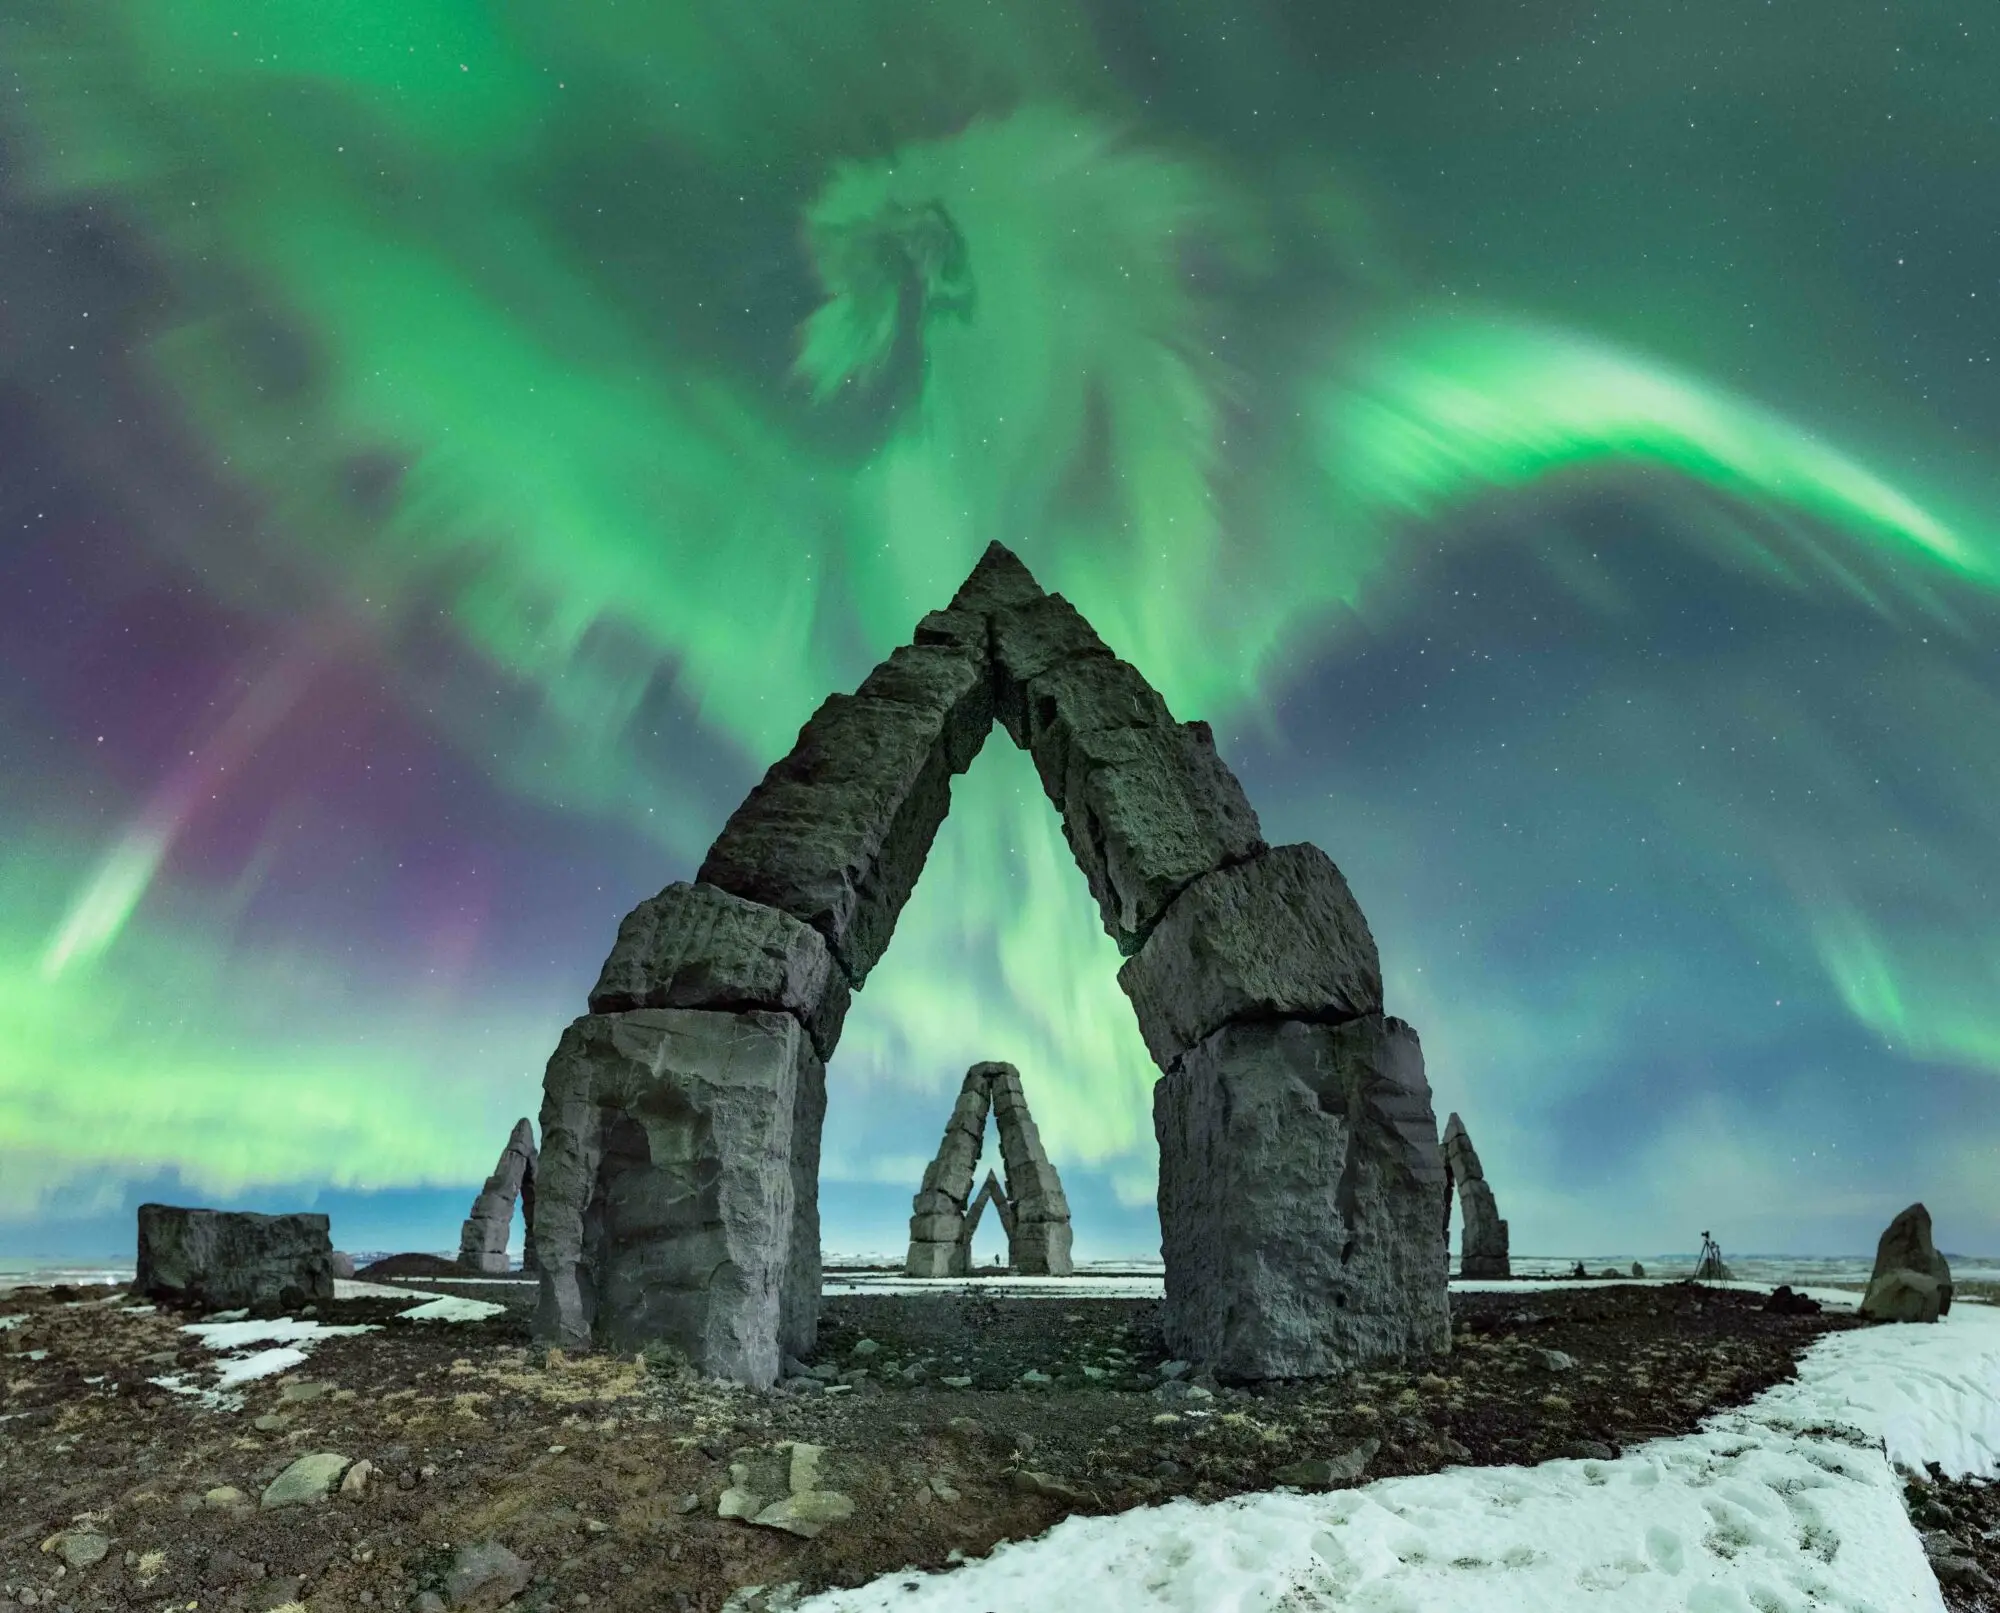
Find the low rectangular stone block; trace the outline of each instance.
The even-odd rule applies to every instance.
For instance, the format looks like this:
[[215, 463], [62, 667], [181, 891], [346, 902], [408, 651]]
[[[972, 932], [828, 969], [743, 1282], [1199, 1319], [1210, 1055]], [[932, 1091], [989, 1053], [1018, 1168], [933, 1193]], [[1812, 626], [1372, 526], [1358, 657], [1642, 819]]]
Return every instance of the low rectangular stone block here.
[[956, 1211], [932, 1214], [915, 1214], [909, 1219], [911, 1241], [938, 1242], [956, 1241], [962, 1228], [964, 1216]]
[[644, 1008], [685, 1008], [732, 1012], [765, 1007], [791, 1013], [807, 1027], [823, 1060], [836, 1044], [850, 1000], [849, 984], [820, 933], [789, 913], [706, 884], [680, 882], [639, 904], [625, 919], [589, 999], [592, 1014], [618, 1013]]
[[1023, 1222], [1015, 1227], [1010, 1249], [1012, 1264], [1017, 1272], [1027, 1275], [1068, 1276], [1073, 1274], [1071, 1228], [1066, 1221]]
[[149, 1298], [208, 1309], [293, 1309], [334, 1299], [333, 1256], [327, 1215], [303, 1212], [274, 1215], [148, 1203], [138, 1207], [135, 1289]]
[[1245, 1018], [1349, 1019], [1382, 1009], [1381, 969], [1373, 936], [1339, 869], [1317, 846], [1300, 844], [1272, 848], [1249, 859], [1205, 874], [1175, 896], [1138, 952], [1121, 967], [1118, 980], [1133, 1004], [1148, 1049], [1162, 1070], [1227, 1022]]
[[938, 1278], [965, 1274], [960, 1248], [955, 1239], [951, 1242], [911, 1242], [906, 1259], [906, 1274], [913, 1277]]

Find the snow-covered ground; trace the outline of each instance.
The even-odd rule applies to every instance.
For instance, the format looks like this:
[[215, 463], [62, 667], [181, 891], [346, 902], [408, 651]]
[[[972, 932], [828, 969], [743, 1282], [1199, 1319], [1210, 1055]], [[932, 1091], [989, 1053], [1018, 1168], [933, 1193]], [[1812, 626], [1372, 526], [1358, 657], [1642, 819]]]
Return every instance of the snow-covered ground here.
[[[1885, 1326], [1823, 1337], [1802, 1358], [1798, 1377], [1687, 1436], [1650, 1442], [1613, 1461], [1563, 1460], [1528, 1468], [1461, 1468], [1318, 1495], [1279, 1491], [1204, 1506], [1185, 1500], [1110, 1517], [1071, 1518], [1034, 1541], [1014, 1543], [941, 1575], [906, 1572], [795, 1604], [801, 1613], [1036, 1613], [1052, 1607], [1115, 1607], [1122, 1613], [1519, 1613], [1669, 1613], [1880, 1613], [1943, 1609], [1941, 1594], [1901, 1503], [1898, 1470], [1936, 1461], [1950, 1477], [2000, 1473], [2000, 1308], [1961, 1306], [1937, 1326]], [[1818, 1291], [1828, 1305], [1854, 1304], [1853, 1293]]]

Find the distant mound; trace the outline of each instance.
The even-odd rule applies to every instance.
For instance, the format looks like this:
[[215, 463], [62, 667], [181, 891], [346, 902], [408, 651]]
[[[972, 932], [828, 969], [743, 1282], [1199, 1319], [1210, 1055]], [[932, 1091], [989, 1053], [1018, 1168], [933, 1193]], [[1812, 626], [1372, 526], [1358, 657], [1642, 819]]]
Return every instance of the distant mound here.
[[356, 1271], [356, 1278], [362, 1280], [396, 1278], [429, 1277], [433, 1278], [462, 1277], [468, 1274], [452, 1259], [428, 1253], [400, 1253], [377, 1260]]

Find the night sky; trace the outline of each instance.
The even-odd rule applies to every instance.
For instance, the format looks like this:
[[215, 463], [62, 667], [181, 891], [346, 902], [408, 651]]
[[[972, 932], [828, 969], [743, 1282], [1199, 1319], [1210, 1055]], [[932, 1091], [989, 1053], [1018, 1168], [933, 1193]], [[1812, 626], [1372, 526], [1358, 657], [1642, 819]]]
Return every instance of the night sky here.
[[[1891, 1213], [1922, 1197], [1947, 1251], [2000, 1250], [2000, 11], [1946, 0], [1324, 0], [1223, 6], [1211, 0], [778, 0], [755, 5], [582, 0], [0, 0], [0, 1255], [116, 1253], [140, 1198], [332, 1211], [337, 1244], [443, 1246], [634, 903], [693, 870], [724, 819], [827, 691], [849, 689], [1001, 539], [1220, 742], [1276, 842], [1310, 838], [1340, 862], [1380, 941], [1390, 1008], [1422, 1032], [1439, 1115], [1463, 1113], [1521, 1251], [1776, 1251], [1866, 1252]], [[1150, 1065], [1114, 976], [1117, 960], [1027, 760], [995, 731], [831, 1065], [823, 1193], [829, 1250], [891, 1250], [967, 1064], [1014, 1061], [1074, 1203], [1079, 1257], [1156, 1251]]]

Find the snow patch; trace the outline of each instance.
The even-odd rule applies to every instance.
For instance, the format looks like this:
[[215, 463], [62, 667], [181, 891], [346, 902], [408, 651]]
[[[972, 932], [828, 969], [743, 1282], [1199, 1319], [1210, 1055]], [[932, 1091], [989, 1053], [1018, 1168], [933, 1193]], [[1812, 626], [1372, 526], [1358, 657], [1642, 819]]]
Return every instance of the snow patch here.
[[1460, 1468], [1315, 1496], [1279, 1491], [1204, 1506], [1184, 1500], [1110, 1517], [1071, 1517], [1036, 1540], [1002, 1545], [986, 1558], [940, 1574], [898, 1572], [859, 1589], [831, 1591], [800, 1604], [800, 1613], [955, 1613], [968, 1607], [1011, 1613], [1096, 1603], [1131, 1613], [1315, 1613], [1363, 1607], [1386, 1613], [1576, 1613], [1616, 1606], [1620, 1613], [1744, 1613], [1749, 1610], [1942, 1613], [1944, 1602], [1901, 1500], [1899, 1471], [1935, 1462], [1951, 1477], [2000, 1475], [2000, 1313], [1955, 1309], [1942, 1323], [1881, 1326], [1823, 1337], [1801, 1357], [1797, 1379], [1775, 1386], [1743, 1409], [1712, 1416], [1696, 1434], [1649, 1442], [1612, 1461], [1558, 1460], [1532, 1467]]
[[445, 1295], [398, 1313], [397, 1319], [412, 1321], [437, 1321], [449, 1323], [477, 1322], [505, 1313], [504, 1305], [457, 1296]]

